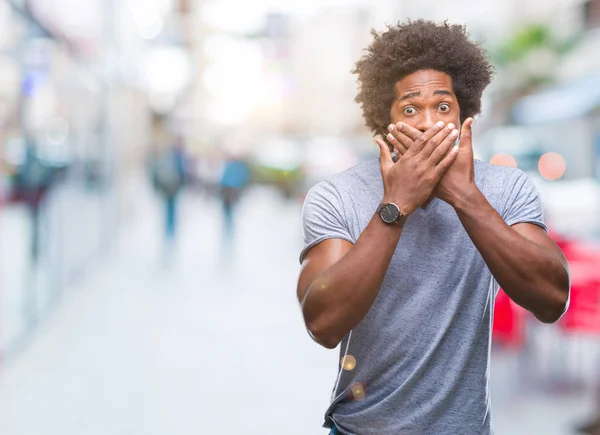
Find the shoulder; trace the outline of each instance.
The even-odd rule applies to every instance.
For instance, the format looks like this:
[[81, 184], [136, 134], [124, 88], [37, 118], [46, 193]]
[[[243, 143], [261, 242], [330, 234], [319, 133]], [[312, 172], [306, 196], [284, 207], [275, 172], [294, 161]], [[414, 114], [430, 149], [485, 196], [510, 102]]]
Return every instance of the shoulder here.
[[527, 177], [527, 175], [520, 169], [512, 167], [494, 165], [477, 160], [475, 160], [475, 172], [478, 179], [487, 183], [497, 184], [510, 183], [511, 181], [515, 181], [520, 178]]
[[346, 203], [360, 195], [361, 192], [381, 184], [381, 178], [379, 162], [376, 158], [361, 163], [317, 183], [310, 188], [306, 196], [304, 204], [305, 208], [310, 207], [316, 204], [342, 209], [349, 204]]
[[490, 165], [480, 162], [476, 166], [479, 170], [477, 183], [484, 194], [504, 219], [510, 224], [523, 221], [533, 222], [543, 226], [542, 205], [538, 189], [532, 178], [520, 169], [516, 168]]
[[379, 161], [377, 158], [373, 158], [352, 167], [329, 178], [326, 182], [330, 183], [340, 194], [349, 193], [347, 192], [353, 193], [360, 189], [365, 185], [370, 186], [378, 183], [381, 181], [381, 177]]
[[512, 203], [517, 199], [521, 197], [532, 197], [538, 195], [537, 187], [531, 178], [523, 171], [517, 168], [493, 165], [476, 160], [475, 163], [475, 175], [476, 183], [480, 189], [488, 199], [499, 211], [505, 209], [508, 204]]
[[476, 160], [475, 163], [475, 175], [476, 183], [484, 193], [493, 197], [503, 197], [512, 192], [517, 192], [526, 186], [528, 190], [534, 190], [536, 189], [532, 179], [526, 173], [520, 169], [511, 167], [493, 165]]

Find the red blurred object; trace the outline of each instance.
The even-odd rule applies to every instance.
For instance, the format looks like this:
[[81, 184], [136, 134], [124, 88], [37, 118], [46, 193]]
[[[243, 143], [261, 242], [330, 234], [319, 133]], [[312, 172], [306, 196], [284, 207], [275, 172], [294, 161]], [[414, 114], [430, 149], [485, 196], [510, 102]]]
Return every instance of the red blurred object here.
[[[564, 252], [571, 269], [571, 296], [569, 310], [558, 323], [565, 333], [600, 334], [600, 245], [567, 239], [555, 233], [550, 232], [550, 235]], [[493, 334], [494, 341], [510, 347], [518, 347], [523, 344], [525, 333], [524, 323], [526, 311], [511, 301], [501, 288], [496, 298], [494, 315]]]
[[501, 288], [496, 297], [494, 313], [493, 332], [493, 337], [494, 341], [508, 347], [520, 347], [524, 341], [524, 319], [522, 309], [511, 300]]
[[569, 309], [559, 323], [566, 332], [600, 334], [600, 246], [583, 242], [566, 240], [562, 240], [560, 245], [569, 262], [571, 273], [571, 296]]

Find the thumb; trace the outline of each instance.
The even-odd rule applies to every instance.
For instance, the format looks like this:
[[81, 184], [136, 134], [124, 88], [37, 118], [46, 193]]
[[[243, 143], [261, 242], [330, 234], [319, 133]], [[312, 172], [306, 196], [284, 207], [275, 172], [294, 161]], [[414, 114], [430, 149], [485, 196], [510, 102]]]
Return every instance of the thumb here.
[[460, 140], [459, 146], [461, 150], [467, 150], [472, 152], [472, 125], [474, 121], [473, 117], [468, 117], [463, 123], [461, 128], [460, 137], [459, 142]]
[[394, 163], [391, 154], [390, 150], [387, 144], [379, 135], [374, 138], [375, 143], [379, 146], [380, 150], [380, 163], [382, 172], [386, 172], [392, 167]]

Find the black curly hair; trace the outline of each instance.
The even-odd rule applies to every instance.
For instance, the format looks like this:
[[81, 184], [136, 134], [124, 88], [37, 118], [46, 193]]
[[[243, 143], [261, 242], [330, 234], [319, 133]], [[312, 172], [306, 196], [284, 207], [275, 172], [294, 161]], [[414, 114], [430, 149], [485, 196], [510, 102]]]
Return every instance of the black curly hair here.
[[358, 75], [359, 92], [354, 100], [361, 105], [366, 125], [375, 135], [387, 131], [387, 126], [391, 123], [390, 110], [395, 98], [395, 84], [407, 76], [419, 70], [431, 69], [448, 74], [452, 80], [454, 92], [457, 98], [461, 113], [461, 121], [480, 113], [482, 93], [490, 82], [493, 74], [493, 69], [483, 48], [470, 40], [465, 26], [450, 24], [446, 21], [440, 24], [420, 19], [387, 27], [386, 31], [381, 34], [372, 29], [373, 40], [363, 56], [358, 60], [352, 73]]

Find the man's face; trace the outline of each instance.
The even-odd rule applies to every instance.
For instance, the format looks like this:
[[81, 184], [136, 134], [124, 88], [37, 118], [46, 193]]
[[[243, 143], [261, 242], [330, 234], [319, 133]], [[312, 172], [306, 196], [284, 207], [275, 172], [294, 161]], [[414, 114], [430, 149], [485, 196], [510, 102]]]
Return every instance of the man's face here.
[[460, 123], [460, 110], [457, 99], [453, 91], [452, 80], [450, 76], [444, 73], [433, 70], [420, 70], [407, 76], [395, 84], [396, 97], [392, 105], [390, 114], [392, 123], [403, 122], [423, 132], [431, 128], [436, 122], [453, 123], [458, 127]]

